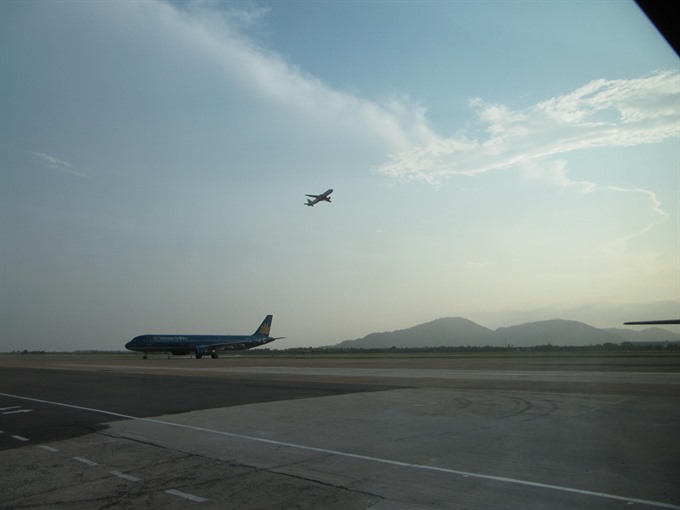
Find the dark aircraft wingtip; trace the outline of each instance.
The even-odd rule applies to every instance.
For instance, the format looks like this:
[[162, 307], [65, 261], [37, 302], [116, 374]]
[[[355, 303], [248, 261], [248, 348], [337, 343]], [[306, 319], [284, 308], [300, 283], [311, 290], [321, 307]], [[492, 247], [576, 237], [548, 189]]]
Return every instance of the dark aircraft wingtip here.
[[661, 325], [665, 325], [680, 324], [680, 319], [670, 319], [666, 320], [660, 320], [644, 321], [640, 321], [624, 322], [624, 325], [655, 325], [653, 324]]

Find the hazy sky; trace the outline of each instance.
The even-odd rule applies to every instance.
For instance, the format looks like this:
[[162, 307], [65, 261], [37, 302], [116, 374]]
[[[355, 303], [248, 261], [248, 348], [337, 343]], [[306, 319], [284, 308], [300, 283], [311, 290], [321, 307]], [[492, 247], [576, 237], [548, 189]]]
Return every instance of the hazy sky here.
[[[327, 345], [375, 332], [405, 328], [441, 317], [463, 316], [490, 328], [553, 318], [580, 320], [599, 327], [619, 327], [623, 321], [680, 316], [680, 60], [633, 1], [563, 2], [402, 2], [184, 2], [26, 1], [0, 1], [1, 159], [1, 225], [0, 349], [120, 349], [133, 336], [145, 333], [252, 333], [267, 313], [274, 314], [272, 334], [286, 337], [268, 348]], [[333, 202], [306, 208], [304, 194], [320, 192], [334, 187]]]

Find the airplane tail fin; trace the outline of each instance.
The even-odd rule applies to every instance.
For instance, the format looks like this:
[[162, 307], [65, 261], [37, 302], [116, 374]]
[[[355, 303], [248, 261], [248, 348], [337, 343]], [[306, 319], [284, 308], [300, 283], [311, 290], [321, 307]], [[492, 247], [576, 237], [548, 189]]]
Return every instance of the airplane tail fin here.
[[308, 206], [312, 206], [314, 205], [311, 199], [308, 199], [306, 203], [304, 204]]
[[252, 336], [260, 336], [269, 337], [271, 326], [273, 316], [268, 314], [255, 332]]

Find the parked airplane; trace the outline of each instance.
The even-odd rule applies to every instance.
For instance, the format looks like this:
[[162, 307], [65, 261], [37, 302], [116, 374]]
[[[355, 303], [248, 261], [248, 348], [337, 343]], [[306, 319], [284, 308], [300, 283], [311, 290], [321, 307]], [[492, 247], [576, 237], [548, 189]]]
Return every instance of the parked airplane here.
[[311, 197], [313, 199], [308, 199], [305, 205], [309, 206], [313, 206], [317, 203], [321, 201], [326, 201], [330, 203], [331, 201], [330, 195], [333, 191], [333, 189], [329, 189], [323, 193], [319, 195], [314, 195], [308, 194], [304, 196]]
[[218, 351], [231, 350], [242, 350], [260, 346], [284, 337], [273, 338], [269, 336], [273, 316], [268, 314], [256, 331], [251, 335], [160, 335], [148, 334], [135, 337], [125, 345], [126, 349], [145, 353], [142, 359], [146, 359], [149, 352], [168, 352], [174, 355], [185, 355], [194, 353], [196, 358], [199, 359], [206, 355], [210, 354], [212, 358], [218, 358]]

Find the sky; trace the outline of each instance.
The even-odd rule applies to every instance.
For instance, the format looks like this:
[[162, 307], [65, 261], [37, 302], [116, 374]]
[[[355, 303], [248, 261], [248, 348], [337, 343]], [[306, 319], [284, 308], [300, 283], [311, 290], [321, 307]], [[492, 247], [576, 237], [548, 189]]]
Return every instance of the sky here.
[[[107, 2], [6, 0], [0, 6], [0, 350], [119, 350], [134, 336], [146, 333], [240, 334], [253, 332], [266, 314], [274, 314], [272, 335], [287, 337], [266, 347], [283, 348], [330, 345], [376, 332], [402, 329], [443, 317], [464, 317], [490, 328], [556, 318], [582, 321], [597, 327], [622, 327], [622, 321], [680, 317], [680, 60], [634, 2], [433, 1]], [[305, 194], [318, 194], [333, 187], [332, 202], [305, 208]]]

